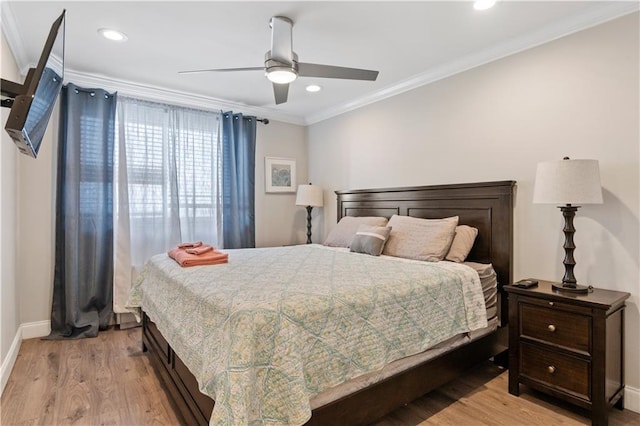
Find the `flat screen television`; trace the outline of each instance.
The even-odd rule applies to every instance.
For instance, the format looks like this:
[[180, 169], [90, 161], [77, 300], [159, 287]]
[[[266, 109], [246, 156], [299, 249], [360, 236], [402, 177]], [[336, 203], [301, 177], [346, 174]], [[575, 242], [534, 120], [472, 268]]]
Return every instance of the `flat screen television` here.
[[36, 67], [30, 69], [24, 83], [20, 84], [2, 79], [0, 85], [2, 95], [8, 98], [2, 100], [2, 106], [11, 108], [5, 129], [17, 146], [20, 152], [36, 159], [50, 118], [63, 83], [64, 73], [65, 10], [59, 18], [53, 23]]

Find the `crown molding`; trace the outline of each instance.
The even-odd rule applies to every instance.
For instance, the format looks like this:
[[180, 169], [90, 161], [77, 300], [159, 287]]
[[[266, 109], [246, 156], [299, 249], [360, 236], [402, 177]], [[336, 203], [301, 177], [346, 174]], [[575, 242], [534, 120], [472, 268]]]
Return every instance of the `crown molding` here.
[[78, 72], [73, 70], [65, 69], [64, 80], [78, 85], [88, 87], [96, 87], [113, 92], [117, 92], [121, 95], [141, 99], [215, 111], [228, 110], [248, 114], [297, 125], [305, 125], [306, 123], [302, 117], [284, 113], [267, 108], [238, 103], [212, 97], [195, 94], [127, 81], [94, 74]]
[[587, 29], [640, 10], [640, 3], [636, 1], [612, 1], [602, 6], [554, 23], [520, 37], [515, 38], [487, 49], [473, 53], [451, 62], [434, 67], [424, 72], [360, 98], [306, 117], [306, 124], [311, 125], [385, 99], [417, 88], [471, 69], [538, 46], [566, 36], [582, 30]]
[[26, 76], [27, 73], [30, 66], [36, 66], [28, 63], [24, 53], [26, 50], [20, 32], [17, 27], [15, 18], [9, 2], [3, 1], [0, 4], [0, 20], [3, 33], [14, 58], [19, 71], [22, 76]]

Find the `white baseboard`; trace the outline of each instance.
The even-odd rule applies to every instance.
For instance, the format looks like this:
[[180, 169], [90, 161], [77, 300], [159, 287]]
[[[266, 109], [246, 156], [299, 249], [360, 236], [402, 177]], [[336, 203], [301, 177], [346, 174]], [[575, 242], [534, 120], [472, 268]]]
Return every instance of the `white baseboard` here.
[[19, 327], [14, 338], [9, 350], [0, 368], [0, 394], [1, 396], [8, 381], [12, 370], [17, 358], [19, 351], [22, 339], [21, 327]]
[[5, 359], [0, 368], [0, 394], [1, 396], [7, 383], [18, 355], [22, 340], [47, 336], [50, 332], [50, 320], [42, 321], [21, 324], [18, 329]]
[[637, 413], [640, 413], [640, 389], [634, 388], [629, 386], [625, 386], [624, 404], [624, 408]]
[[22, 340], [28, 339], [49, 336], [51, 329], [50, 320], [44, 320], [46, 321], [41, 321], [26, 323], [22, 324], [20, 327], [22, 331]]

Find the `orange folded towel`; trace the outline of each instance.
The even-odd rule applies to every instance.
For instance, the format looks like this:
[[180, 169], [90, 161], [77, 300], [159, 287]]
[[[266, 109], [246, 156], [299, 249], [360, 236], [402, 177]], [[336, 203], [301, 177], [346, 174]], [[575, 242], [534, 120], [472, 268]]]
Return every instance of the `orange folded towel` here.
[[202, 244], [201, 246], [194, 248], [186, 248], [185, 251], [190, 254], [199, 255], [214, 250], [214, 247], [208, 244]]
[[178, 248], [183, 248], [181, 249], [188, 248], [194, 248], [202, 246], [204, 244], [200, 241], [198, 242], [185, 242], [178, 245]]
[[219, 251], [212, 248], [209, 250], [201, 254], [195, 254], [187, 253], [186, 249], [180, 248], [179, 246], [172, 249], [167, 254], [176, 261], [180, 266], [185, 267], [207, 265], [213, 265], [217, 264], [228, 263], [228, 254]]

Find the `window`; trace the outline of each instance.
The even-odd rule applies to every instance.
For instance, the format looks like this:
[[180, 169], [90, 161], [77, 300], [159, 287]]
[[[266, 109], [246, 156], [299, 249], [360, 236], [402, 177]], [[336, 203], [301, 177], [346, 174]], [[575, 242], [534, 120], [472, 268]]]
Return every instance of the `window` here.
[[[117, 104], [115, 172], [116, 226], [116, 268], [131, 272], [132, 276], [122, 278], [127, 290], [131, 281], [150, 257], [168, 250], [181, 242], [190, 241], [203, 241], [218, 247], [221, 239], [222, 148], [220, 134], [220, 113], [192, 109], [120, 97]], [[114, 293], [114, 308], [117, 312], [118, 302]], [[122, 303], [127, 300], [124, 294]]]

